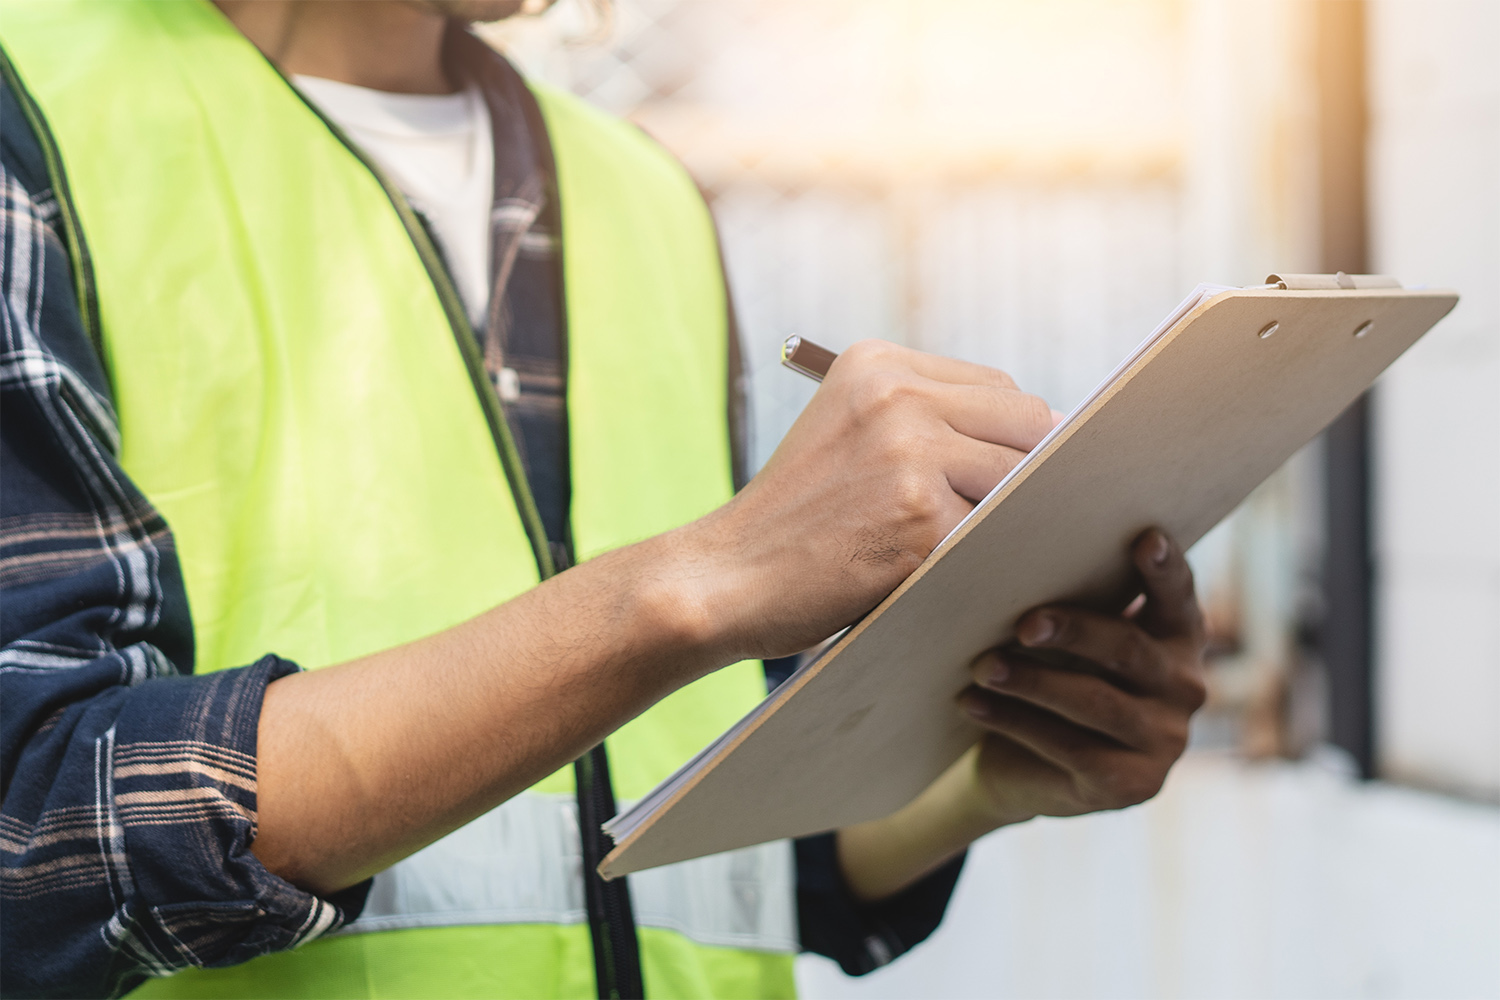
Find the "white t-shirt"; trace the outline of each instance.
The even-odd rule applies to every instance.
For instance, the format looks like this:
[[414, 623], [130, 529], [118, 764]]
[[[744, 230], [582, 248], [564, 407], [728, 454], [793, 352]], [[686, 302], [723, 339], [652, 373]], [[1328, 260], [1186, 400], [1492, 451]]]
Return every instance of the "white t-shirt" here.
[[297, 75], [292, 78], [298, 89], [378, 163], [426, 219], [439, 240], [471, 322], [481, 326], [489, 301], [490, 215], [494, 193], [492, 132], [487, 107], [474, 86], [452, 95], [424, 95], [386, 92], [315, 77]]

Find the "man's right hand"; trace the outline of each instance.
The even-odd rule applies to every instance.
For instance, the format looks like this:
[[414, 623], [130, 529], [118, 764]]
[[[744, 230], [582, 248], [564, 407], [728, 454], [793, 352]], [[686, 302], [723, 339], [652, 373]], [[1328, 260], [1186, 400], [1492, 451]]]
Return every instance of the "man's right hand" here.
[[325, 669], [285, 677], [268, 685], [259, 724], [257, 856], [270, 870], [324, 893], [351, 885], [462, 825], [562, 766], [677, 688], [738, 659], [796, 653], [849, 624], [893, 590], [1053, 425], [1052, 415], [1041, 399], [1021, 393], [1003, 372], [870, 340], [845, 351], [763, 471], [730, 503], [688, 526], [594, 558], [461, 625], [413, 643]]
[[860, 341], [839, 356], [813, 398], [761, 472], [726, 506], [681, 531], [702, 572], [704, 624], [742, 657], [782, 656], [807, 648], [854, 621], [898, 586], [955, 526], [1053, 428], [1056, 416], [1039, 397], [1021, 392], [1010, 377], [997, 369], [927, 354], [881, 341]]

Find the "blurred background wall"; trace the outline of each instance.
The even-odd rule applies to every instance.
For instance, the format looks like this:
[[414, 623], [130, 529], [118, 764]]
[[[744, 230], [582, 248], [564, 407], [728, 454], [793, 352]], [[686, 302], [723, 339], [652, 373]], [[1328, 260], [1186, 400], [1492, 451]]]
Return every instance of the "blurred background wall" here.
[[776, 364], [778, 344], [795, 331], [836, 349], [871, 336], [1000, 366], [1060, 409], [1070, 409], [1198, 281], [1256, 285], [1270, 272], [1367, 269], [1463, 293], [1458, 309], [1382, 379], [1366, 405], [1297, 457], [1191, 553], [1213, 629], [1213, 691], [1190, 753], [1158, 800], [1124, 813], [1003, 830], [977, 845], [944, 928], [912, 956], [860, 982], [811, 957], [799, 969], [808, 996], [1500, 996], [1500, 388], [1500, 2], [1469, 0], [615, 0], [606, 15], [592, 0], [563, 0], [547, 16], [503, 25], [489, 36], [532, 74], [639, 123], [679, 155], [705, 189], [721, 229], [749, 363], [757, 464], [766, 459], [813, 387]]
[[1443, 325], [1394, 366], [1379, 386], [1376, 414], [1376, 563], [1379, 575], [1377, 689], [1380, 764], [1387, 777], [1500, 799], [1500, 391], [1500, 44], [1500, 3], [1379, 0], [1372, 4], [1369, 36], [1371, 129], [1369, 148], [1373, 261], [1382, 271], [1461, 290], [1464, 299]]

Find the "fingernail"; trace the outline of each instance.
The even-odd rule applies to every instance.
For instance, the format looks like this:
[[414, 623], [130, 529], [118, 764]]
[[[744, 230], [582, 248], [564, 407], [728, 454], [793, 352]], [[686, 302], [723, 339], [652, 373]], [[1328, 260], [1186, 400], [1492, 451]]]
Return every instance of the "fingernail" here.
[[1051, 411], [1052, 424], [1054, 428], [1063, 421], [1066, 415], [1061, 411], [1053, 409]]
[[1169, 544], [1167, 538], [1158, 532], [1153, 540], [1150, 551], [1150, 558], [1153, 563], [1162, 564], [1166, 561], [1169, 551]]
[[988, 668], [985, 678], [985, 685], [993, 687], [1003, 685], [1010, 675], [1011, 671], [1007, 663], [1003, 660], [996, 659]]
[[990, 715], [988, 703], [980, 697], [966, 696], [961, 699], [961, 706], [966, 714], [977, 720], [983, 720], [988, 719]]
[[1045, 615], [1038, 615], [1026, 620], [1022, 625], [1019, 631], [1021, 641], [1027, 645], [1035, 645], [1047, 642], [1053, 638], [1057, 631], [1057, 623], [1052, 617]]

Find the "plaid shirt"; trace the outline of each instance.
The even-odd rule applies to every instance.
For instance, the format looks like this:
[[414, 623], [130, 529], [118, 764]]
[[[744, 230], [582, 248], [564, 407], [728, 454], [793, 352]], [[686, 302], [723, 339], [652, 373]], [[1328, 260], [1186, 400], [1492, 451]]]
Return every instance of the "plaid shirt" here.
[[318, 898], [265, 871], [248, 849], [255, 832], [255, 763], [258, 710], [266, 683], [297, 668], [272, 656], [239, 669], [192, 678], [192, 631], [180, 567], [166, 523], [120, 469], [118, 427], [99, 358], [85, 334], [43, 157], [12, 93], [0, 92], [0, 450], [0, 580], [5, 588], [0, 618], [0, 774], [4, 795], [0, 821], [0, 922], [7, 994], [69, 996], [117, 995], [145, 978], [193, 965], [230, 964], [305, 942], [342, 924], [361, 905], [366, 885], [332, 899]]
[[[145, 979], [192, 966], [230, 965], [311, 940], [358, 916], [369, 882], [321, 899], [270, 873], [254, 858], [256, 734], [265, 684], [300, 668], [273, 655], [245, 667], [193, 676], [192, 628], [182, 574], [167, 524], [119, 467], [119, 434], [107, 379], [81, 317], [63, 228], [41, 150], [13, 94], [0, 83], [0, 500], [0, 926], [0, 986], [8, 996], [118, 996]], [[546, 207], [551, 184], [497, 175], [496, 286], [506, 291], [481, 332], [487, 358], [518, 371], [521, 396], [510, 409], [538, 497], [566, 507], [566, 438], [555, 214]], [[849, 973], [867, 972], [923, 940], [939, 922], [959, 870], [954, 862], [891, 900], [867, 906], [854, 901], [838, 873], [831, 835], [798, 841], [798, 906], [804, 947], [834, 957]], [[527, 126], [505, 94], [519, 82], [506, 62], [464, 34], [452, 42], [480, 82], [500, 134]], [[561, 538], [565, 516], [549, 517], [549, 536]]]

